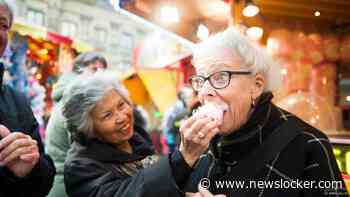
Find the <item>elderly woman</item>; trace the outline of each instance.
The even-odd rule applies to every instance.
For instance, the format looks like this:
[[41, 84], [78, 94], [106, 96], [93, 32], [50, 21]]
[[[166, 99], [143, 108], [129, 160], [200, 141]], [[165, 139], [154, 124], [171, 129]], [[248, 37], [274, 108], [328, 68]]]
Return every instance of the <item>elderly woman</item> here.
[[95, 72], [99, 70], [105, 70], [107, 67], [107, 62], [105, 58], [98, 53], [94, 52], [88, 52], [78, 55], [74, 61], [72, 71], [62, 76], [57, 83], [54, 88], [52, 95], [55, 104], [53, 112], [51, 114], [46, 130], [46, 145], [48, 154], [52, 157], [56, 168], [57, 174], [56, 174], [53, 186], [48, 196], [49, 197], [64, 197], [68, 196], [65, 191], [63, 175], [64, 167], [64, 162], [65, 162], [67, 153], [70, 147], [71, 142], [69, 137], [69, 133], [67, 129], [64, 125], [64, 119], [61, 112], [62, 104], [62, 98], [67, 87], [73, 81], [80, 75], [90, 75]]
[[[203, 155], [196, 165], [191, 176], [185, 186], [185, 192], [197, 192], [198, 183], [215, 194], [225, 194], [229, 196], [259, 196], [274, 197], [279, 196], [288, 197], [311, 196], [315, 197], [326, 196], [348, 196], [345, 187], [328, 139], [322, 132], [304, 122], [292, 114], [280, 109], [271, 102], [272, 96], [269, 88], [278, 81], [270, 81], [272, 70], [273, 62], [266, 53], [254, 45], [233, 28], [229, 28], [223, 32], [213, 36], [197, 46], [193, 56], [193, 61], [197, 74], [191, 78], [192, 87], [197, 91], [200, 102], [205, 106], [213, 105], [217, 107], [208, 107], [202, 115], [217, 114], [221, 122], [218, 135], [214, 137], [210, 144], [209, 151]], [[179, 132], [186, 133], [191, 124], [196, 124], [198, 120], [194, 116], [184, 122]], [[208, 135], [203, 131], [198, 131], [201, 137]], [[325, 182], [333, 184], [325, 187]]]
[[[98, 197], [112, 196], [139, 197], [162, 196], [174, 197], [183, 195], [182, 189], [191, 172], [191, 168], [208, 147], [210, 141], [218, 131], [216, 121], [205, 118], [201, 119], [202, 123], [196, 126], [203, 126], [203, 132], [207, 133], [206, 137], [199, 136], [196, 129], [185, 131], [181, 148], [168, 156], [158, 160], [153, 156], [154, 152], [149, 136], [143, 129], [134, 124], [133, 110], [126, 90], [115, 78], [107, 76], [103, 73], [98, 73], [94, 75], [85, 77], [78, 80], [68, 89], [68, 96], [63, 99], [63, 114], [66, 119], [66, 125], [71, 134], [73, 141], [65, 163], [64, 178], [67, 194], [72, 197], [81, 196]], [[203, 125], [204, 122], [211, 122], [207, 125]]]

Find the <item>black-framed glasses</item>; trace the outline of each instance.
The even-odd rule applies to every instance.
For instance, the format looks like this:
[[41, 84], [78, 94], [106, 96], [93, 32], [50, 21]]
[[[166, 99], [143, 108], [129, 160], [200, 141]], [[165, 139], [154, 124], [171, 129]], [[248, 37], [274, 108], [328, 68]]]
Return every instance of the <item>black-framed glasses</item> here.
[[222, 89], [227, 87], [230, 83], [230, 82], [232, 75], [248, 75], [252, 73], [249, 71], [220, 71], [212, 74], [207, 77], [206, 77], [199, 75], [195, 75], [190, 78], [190, 83], [192, 87], [195, 91], [199, 91], [204, 85], [207, 80], [208, 80], [211, 86], [216, 89]]

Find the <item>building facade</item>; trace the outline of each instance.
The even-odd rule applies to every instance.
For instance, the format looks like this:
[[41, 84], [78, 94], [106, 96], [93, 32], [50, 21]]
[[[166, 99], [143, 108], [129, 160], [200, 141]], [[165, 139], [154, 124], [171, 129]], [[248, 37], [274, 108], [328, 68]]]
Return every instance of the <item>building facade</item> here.
[[133, 50], [149, 31], [144, 25], [131, 19], [131, 18], [119, 13], [113, 9], [108, 0], [16, 0], [14, 9], [16, 17], [14, 21], [25, 23], [30, 25], [43, 27], [50, 31], [56, 32], [62, 35], [67, 36], [76, 41], [83, 41], [102, 53], [107, 57], [109, 63], [112, 67], [122, 71], [128, 70], [131, 66], [133, 59]]

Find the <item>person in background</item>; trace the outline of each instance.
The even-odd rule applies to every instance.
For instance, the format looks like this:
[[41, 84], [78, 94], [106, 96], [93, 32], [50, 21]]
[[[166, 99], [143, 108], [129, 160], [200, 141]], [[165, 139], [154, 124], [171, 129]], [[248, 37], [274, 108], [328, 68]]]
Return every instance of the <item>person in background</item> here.
[[185, 86], [178, 92], [177, 96], [177, 100], [174, 106], [173, 106], [166, 111], [162, 122], [162, 130], [163, 130], [167, 145], [170, 153], [174, 151], [179, 144], [180, 142], [180, 138], [179, 129], [181, 120], [182, 120], [188, 116], [192, 111], [193, 106], [195, 103], [194, 101], [196, 97], [195, 93], [191, 87]]
[[[132, 103], [129, 99], [128, 92], [115, 77], [106, 75], [106, 73], [97, 73], [92, 76], [86, 76], [70, 86], [67, 93], [68, 97], [63, 100], [63, 114], [66, 120], [67, 127], [71, 134], [73, 142], [65, 163], [64, 178], [67, 194], [72, 197], [80, 196], [99, 197], [150, 197], [165, 196], [172, 197], [185, 196], [181, 190], [197, 160], [207, 150], [210, 140], [217, 133], [216, 122], [207, 118], [192, 121], [207, 134], [205, 138], [199, 138], [198, 134], [192, 131], [197, 130], [184, 125], [183, 136], [180, 147], [172, 153], [159, 159], [154, 155], [154, 151], [149, 134], [134, 122]], [[204, 126], [203, 124], [208, 122], [212, 124]]]
[[[198, 97], [202, 105], [201, 109], [202, 115], [209, 115], [218, 114], [221, 120], [218, 135], [211, 141], [209, 150], [197, 163], [185, 187], [185, 192], [197, 192], [198, 185], [209, 186], [200, 180], [213, 183], [207, 188], [214, 194], [224, 194], [228, 196], [271, 197], [281, 196], [286, 197], [303, 197], [348, 196], [345, 185], [333, 154], [331, 145], [326, 135], [303, 121], [294, 115], [275, 106], [271, 101], [273, 97], [271, 91], [273, 86], [279, 82], [272, 76], [278, 73], [273, 69], [275, 63], [267, 53], [253, 44], [245, 37], [240, 34], [235, 28], [231, 27], [220, 33], [214, 35], [197, 46], [193, 54], [193, 62], [197, 74], [191, 77], [192, 88], [198, 92]], [[221, 187], [217, 185], [218, 181], [246, 181], [253, 184], [242, 188], [236, 187]], [[296, 181], [301, 181], [306, 184], [314, 182], [314, 187], [295, 188]], [[263, 184], [273, 183], [271, 187], [258, 187], [258, 180]], [[325, 181], [333, 184], [327, 188], [321, 185]], [[191, 125], [191, 121], [187, 120], [183, 123]], [[200, 135], [205, 138], [206, 133]], [[293, 186], [288, 188], [288, 184]]]
[[57, 173], [55, 177], [54, 183], [48, 197], [68, 197], [65, 191], [63, 175], [64, 175], [64, 162], [65, 162], [67, 153], [70, 147], [71, 142], [68, 131], [64, 124], [64, 120], [61, 112], [63, 96], [67, 86], [73, 82], [78, 76], [83, 75], [90, 75], [95, 72], [99, 70], [105, 70], [107, 67], [107, 62], [105, 58], [98, 53], [94, 52], [88, 52], [78, 55], [74, 61], [72, 71], [66, 74], [63, 74], [54, 87], [52, 95], [54, 102], [54, 108], [51, 114], [46, 130], [46, 140], [45, 140], [48, 153], [52, 158], [56, 167]]
[[146, 111], [140, 106], [136, 105], [134, 105], [133, 108], [133, 112], [135, 123], [136, 124], [141, 127], [146, 131], [148, 130], [148, 115]]
[[[43, 145], [39, 135], [38, 124], [35, 118], [25, 95], [15, 90], [8, 86], [3, 84], [4, 65], [0, 62], [0, 196], [23, 197], [43, 197], [47, 195], [51, 189], [55, 173], [55, 168], [53, 163], [49, 156], [45, 155]], [[1, 59], [8, 42], [8, 35], [13, 22], [13, 12], [6, 1], [0, 0], [0, 57]]]

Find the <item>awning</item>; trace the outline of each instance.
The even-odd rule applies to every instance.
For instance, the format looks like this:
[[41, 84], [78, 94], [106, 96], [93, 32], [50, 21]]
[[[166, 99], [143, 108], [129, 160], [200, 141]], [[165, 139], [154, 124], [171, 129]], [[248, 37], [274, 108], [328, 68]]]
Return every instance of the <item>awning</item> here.
[[145, 70], [147, 69], [143, 70], [139, 70], [138, 73], [142, 81], [149, 93], [153, 101], [158, 108], [161, 113], [164, 114], [164, 113], [169, 107], [173, 106], [176, 101], [176, 72], [163, 69], [151, 69]]
[[25, 36], [27, 35], [32, 37], [36, 39], [41, 39], [46, 40], [52, 42], [56, 44], [61, 44], [61, 43], [69, 45], [71, 45], [73, 42], [70, 38], [59, 34], [54, 32], [48, 32], [45, 28], [37, 26], [34, 26], [23, 23], [18, 23], [18, 22], [13, 25], [12, 30], [13, 32], [17, 32], [23, 36]]
[[21, 23], [15, 23], [12, 27], [12, 31], [15, 31], [19, 33], [24, 36], [25, 35], [29, 35], [35, 38], [41, 38], [46, 39], [47, 33], [47, 32], [46, 28], [34, 26], [29, 25]]
[[47, 35], [47, 40], [52, 42], [56, 44], [60, 44], [61, 43], [69, 45], [71, 45], [73, 42], [70, 38], [53, 32], [48, 32]]
[[151, 100], [150, 97], [150, 96], [143, 82], [139, 76], [138, 74], [134, 74], [123, 80], [124, 85], [125, 85], [128, 90], [130, 94], [130, 97], [133, 102], [138, 105], [144, 106], [145, 105]]
[[80, 41], [74, 41], [72, 47], [74, 48], [79, 52], [87, 52], [92, 51], [95, 49], [92, 46], [84, 42]]

